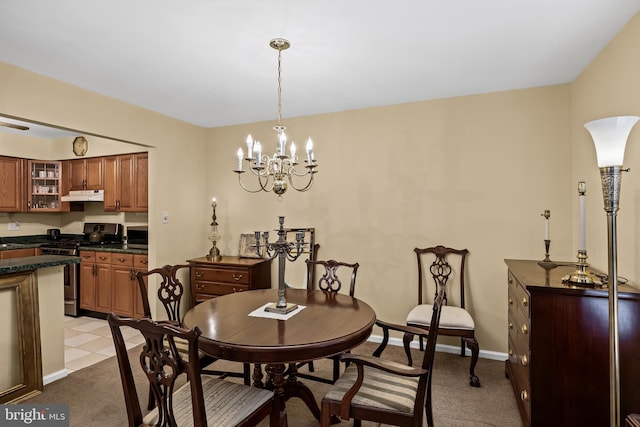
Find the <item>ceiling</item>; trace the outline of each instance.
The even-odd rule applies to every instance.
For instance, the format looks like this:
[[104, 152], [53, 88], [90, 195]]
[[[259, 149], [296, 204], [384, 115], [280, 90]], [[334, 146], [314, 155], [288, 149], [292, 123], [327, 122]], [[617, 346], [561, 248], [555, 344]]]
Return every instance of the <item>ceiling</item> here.
[[277, 52], [268, 46], [271, 38], [281, 37], [290, 40], [292, 47], [282, 52], [282, 118], [291, 117], [571, 82], [626, 23], [640, 10], [640, 0], [549, 0], [527, 1], [501, 0], [320, 0], [108, 0], [1, 0], [0, 5], [0, 60], [68, 83], [204, 127], [211, 127], [277, 119]]

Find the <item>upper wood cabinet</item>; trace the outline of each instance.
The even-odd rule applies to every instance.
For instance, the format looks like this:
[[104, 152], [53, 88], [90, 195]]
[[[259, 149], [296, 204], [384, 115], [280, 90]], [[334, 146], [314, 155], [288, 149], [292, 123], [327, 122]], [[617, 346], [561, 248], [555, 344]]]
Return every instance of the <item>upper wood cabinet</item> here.
[[145, 212], [148, 210], [148, 153], [143, 153], [127, 154], [115, 156], [104, 157], [104, 173], [103, 177], [104, 191], [104, 211]]
[[0, 212], [21, 212], [25, 210], [26, 206], [24, 202], [25, 189], [24, 184], [24, 167], [25, 163], [24, 159], [18, 158], [0, 156], [0, 181], [3, 185], [0, 185]]
[[26, 206], [27, 212], [59, 212], [69, 210], [68, 204], [60, 201], [61, 194], [64, 190], [64, 174], [62, 171], [62, 162], [58, 161], [27, 160]]
[[95, 158], [78, 159], [66, 161], [68, 164], [66, 168], [69, 190], [98, 190], [103, 189], [103, 157], [93, 157]]

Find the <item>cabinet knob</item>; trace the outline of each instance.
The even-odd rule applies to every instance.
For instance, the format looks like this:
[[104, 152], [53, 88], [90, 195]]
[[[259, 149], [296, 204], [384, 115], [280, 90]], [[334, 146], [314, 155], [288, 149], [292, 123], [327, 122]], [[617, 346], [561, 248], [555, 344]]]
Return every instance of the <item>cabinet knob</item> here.
[[523, 297], [522, 300], [522, 305], [526, 307], [528, 305], [528, 301], [527, 297]]
[[520, 394], [520, 397], [523, 402], [525, 402], [529, 400], [529, 398], [528, 394], [526, 390], [522, 390]]
[[107, 258], [104, 256], [99, 256], [98, 258], [103, 261], [105, 261]]
[[513, 329], [514, 327], [513, 323], [511, 322], [510, 321], [508, 325], [509, 329]]
[[141, 260], [140, 263], [144, 265], [148, 265], [148, 260]]
[[528, 334], [528, 329], [527, 325], [523, 325], [521, 329], [522, 329], [522, 331], [524, 334]]
[[510, 277], [508, 280], [509, 285], [510, 284], [513, 284], [513, 279]]
[[521, 359], [521, 362], [523, 366], [527, 366], [528, 364], [528, 359], [526, 355], [523, 355]]
[[125, 261], [125, 259], [123, 258], [118, 258], [118, 260], [119, 262], [124, 263]]
[[513, 305], [513, 300], [514, 299], [510, 298], [508, 300], [509, 305]]
[[509, 356], [513, 356], [513, 351], [510, 347], [508, 351]]

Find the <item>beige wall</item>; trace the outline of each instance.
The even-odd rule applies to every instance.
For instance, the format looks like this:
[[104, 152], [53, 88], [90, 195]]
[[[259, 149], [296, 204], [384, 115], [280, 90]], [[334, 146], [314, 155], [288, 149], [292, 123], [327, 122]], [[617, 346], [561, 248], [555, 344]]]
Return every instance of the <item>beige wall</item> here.
[[[589, 120], [615, 114], [638, 114], [638, 59], [632, 58], [640, 24], [637, 16], [573, 84], [415, 103], [283, 120], [295, 140], [301, 142], [312, 135], [319, 166], [316, 185], [307, 193], [289, 191], [281, 202], [272, 194], [248, 194], [237, 185], [235, 152], [249, 133], [262, 140], [268, 153], [273, 149], [273, 121], [205, 130], [0, 63], [0, 114], [17, 116], [150, 146], [150, 197], [151, 265], [174, 263], [206, 253], [209, 246], [206, 235], [211, 213], [210, 198], [218, 197], [218, 220], [223, 236], [221, 244], [224, 254], [237, 254], [239, 233], [276, 228], [278, 215], [285, 215], [287, 226], [315, 226], [322, 256], [361, 262], [357, 294], [375, 308], [380, 318], [401, 323], [416, 299], [414, 247], [441, 244], [469, 248], [469, 306], [476, 319], [481, 350], [506, 351], [506, 270], [503, 258], [541, 259], [544, 255], [542, 210], [551, 209], [551, 258], [573, 261], [577, 245], [577, 199], [575, 189], [578, 179], [587, 179], [589, 216], [588, 247], [593, 264], [606, 266], [606, 254], [599, 246], [606, 238], [597, 170], [591, 142], [580, 124]], [[633, 173], [624, 177], [620, 230], [620, 272], [636, 282], [638, 190], [640, 183]], [[635, 130], [627, 154], [627, 165], [633, 167], [640, 132]], [[159, 223], [163, 210], [170, 211], [170, 224]]]
[[[589, 121], [610, 116], [629, 115], [640, 116], [640, 58], [637, 53], [640, 48], [640, 15], [636, 15], [571, 85], [572, 95], [572, 185], [583, 179], [587, 184], [587, 248], [592, 265], [607, 272], [607, 223], [602, 194], [600, 177], [593, 142], [583, 124]], [[640, 233], [640, 125], [636, 125], [629, 137], [626, 148], [624, 166], [630, 168], [630, 173], [623, 174], [620, 199], [620, 209], [617, 216], [618, 238], [618, 274], [638, 284], [640, 277], [640, 241], [638, 237]], [[577, 194], [573, 201], [573, 217], [578, 217]], [[577, 227], [575, 227], [574, 242], [577, 242]]]
[[506, 347], [506, 269], [503, 258], [542, 258], [544, 254], [542, 210], [552, 211], [553, 255], [565, 258], [571, 254], [570, 179], [569, 86], [550, 87], [416, 103], [285, 120], [285, 124], [296, 141], [304, 142], [309, 134], [314, 138], [319, 171], [314, 187], [307, 193], [288, 191], [280, 202], [274, 194], [250, 194], [241, 190], [232, 171], [236, 166], [235, 153], [249, 133], [262, 140], [268, 153], [276, 146], [271, 122], [214, 129], [210, 133], [209, 161], [212, 166], [209, 173], [210, 193], [218, 198], [218, 218], [224, 237], [222, 244], [225, 253], [236, 253], [239, 233], [277, 228], [277, 215], [286, 215], [286, 225], [293, 227], [316, 226], [321, 258], [333, 258], [362, 264], [358, 276], [357, 295], [372, 305], [380, 318], [404, 323], [406, 314], [417, 299], [417, 269], [413, 248], [440, 244], [469, 249], [469, 307], [478, 325], [478, 338], [482, 349], [504, 351]]

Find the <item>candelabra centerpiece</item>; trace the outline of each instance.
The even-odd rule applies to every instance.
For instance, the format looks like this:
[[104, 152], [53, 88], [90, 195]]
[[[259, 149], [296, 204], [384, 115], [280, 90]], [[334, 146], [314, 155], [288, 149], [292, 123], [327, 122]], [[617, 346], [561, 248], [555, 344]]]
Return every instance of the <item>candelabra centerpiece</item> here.
[[288, 242], [286, 238], [287, 233], [284, 227], [284, 216], [279, 216], [279, 220], [278, 239], [272, 243], [269, 242], [269, 233], [266, 231], [261, 234], [259, 231], [255, 231], [256, 249], [256, 253], [264, 259], [271, 260], [278, 257], [278, 272], [279, 276], [278, 285], [278, 302], [268, 305], [264, 310], [281, 314], [286, 314], [298, 308], [297, 304], [287, 303], [286, 298], [285, 270], [286, 260], [295, 261], [309, 244], [304, 242], [304, 232], [300, 231], [296, 233], [296, 242]]
[[[271, 157], [262, 154], [262, 145], [259, 140], [255, 140], [249, 135], [246, 140], [247, 152], [245, 158], [242, 147], [238, 149], [237, 154], [238, 163], [237, 168], [234, 172], [238, 174], [239, 184], [244, 190], [253, 193], [263, 191], [267, 192], [272, 191], [281, 199], [283, 194], [287, 191], [289, 185], [297, 191], [306, 191], [312, 186], [317, 165], [314, 156], [312, 139], [308, 138], [306, 145], [306, 165], [296, 168], [301, 162], [297, 154], [295, 143], [292, 141], [289, 148], [289, 154], [286, 153], [287, 136], [285, 133], [286, 127], [282, 125], [281, 114], [281, 51], [290, 48], [290, 42], [284, 39], [274, 39], [270, 41], [270, 46], [278, 51], [278, 100], [277, 113], [278, 123], [272, 128], [276, 131], [277, 139], [276, 151]], [[257, 178], [258, 188], [254, 190], [246, 187], [242, 180], [242, 175], [245, 171], [243, 167], [243, 158], [247, 163], [249, 171]], [[294, 185], [294, 176], [297, 181], [306, 177], [307, 182], [299, 186]]]
[[211, 204], [213, 212], [212, 217], [212, 221], [210, 225], [210, 232], [207, 238], [212, 242], [212, 246], [210, 250], [208, 255], [206, 255], [207, 260], [212, 261], [221, 262], [222, 256], [218, 247], [217, 246], [217, 242], [221, 240], [221, 234], [219, 233], [217, 220], [216, 219], [216, 210], [217, 202], [215, 197], [214, 197]]

